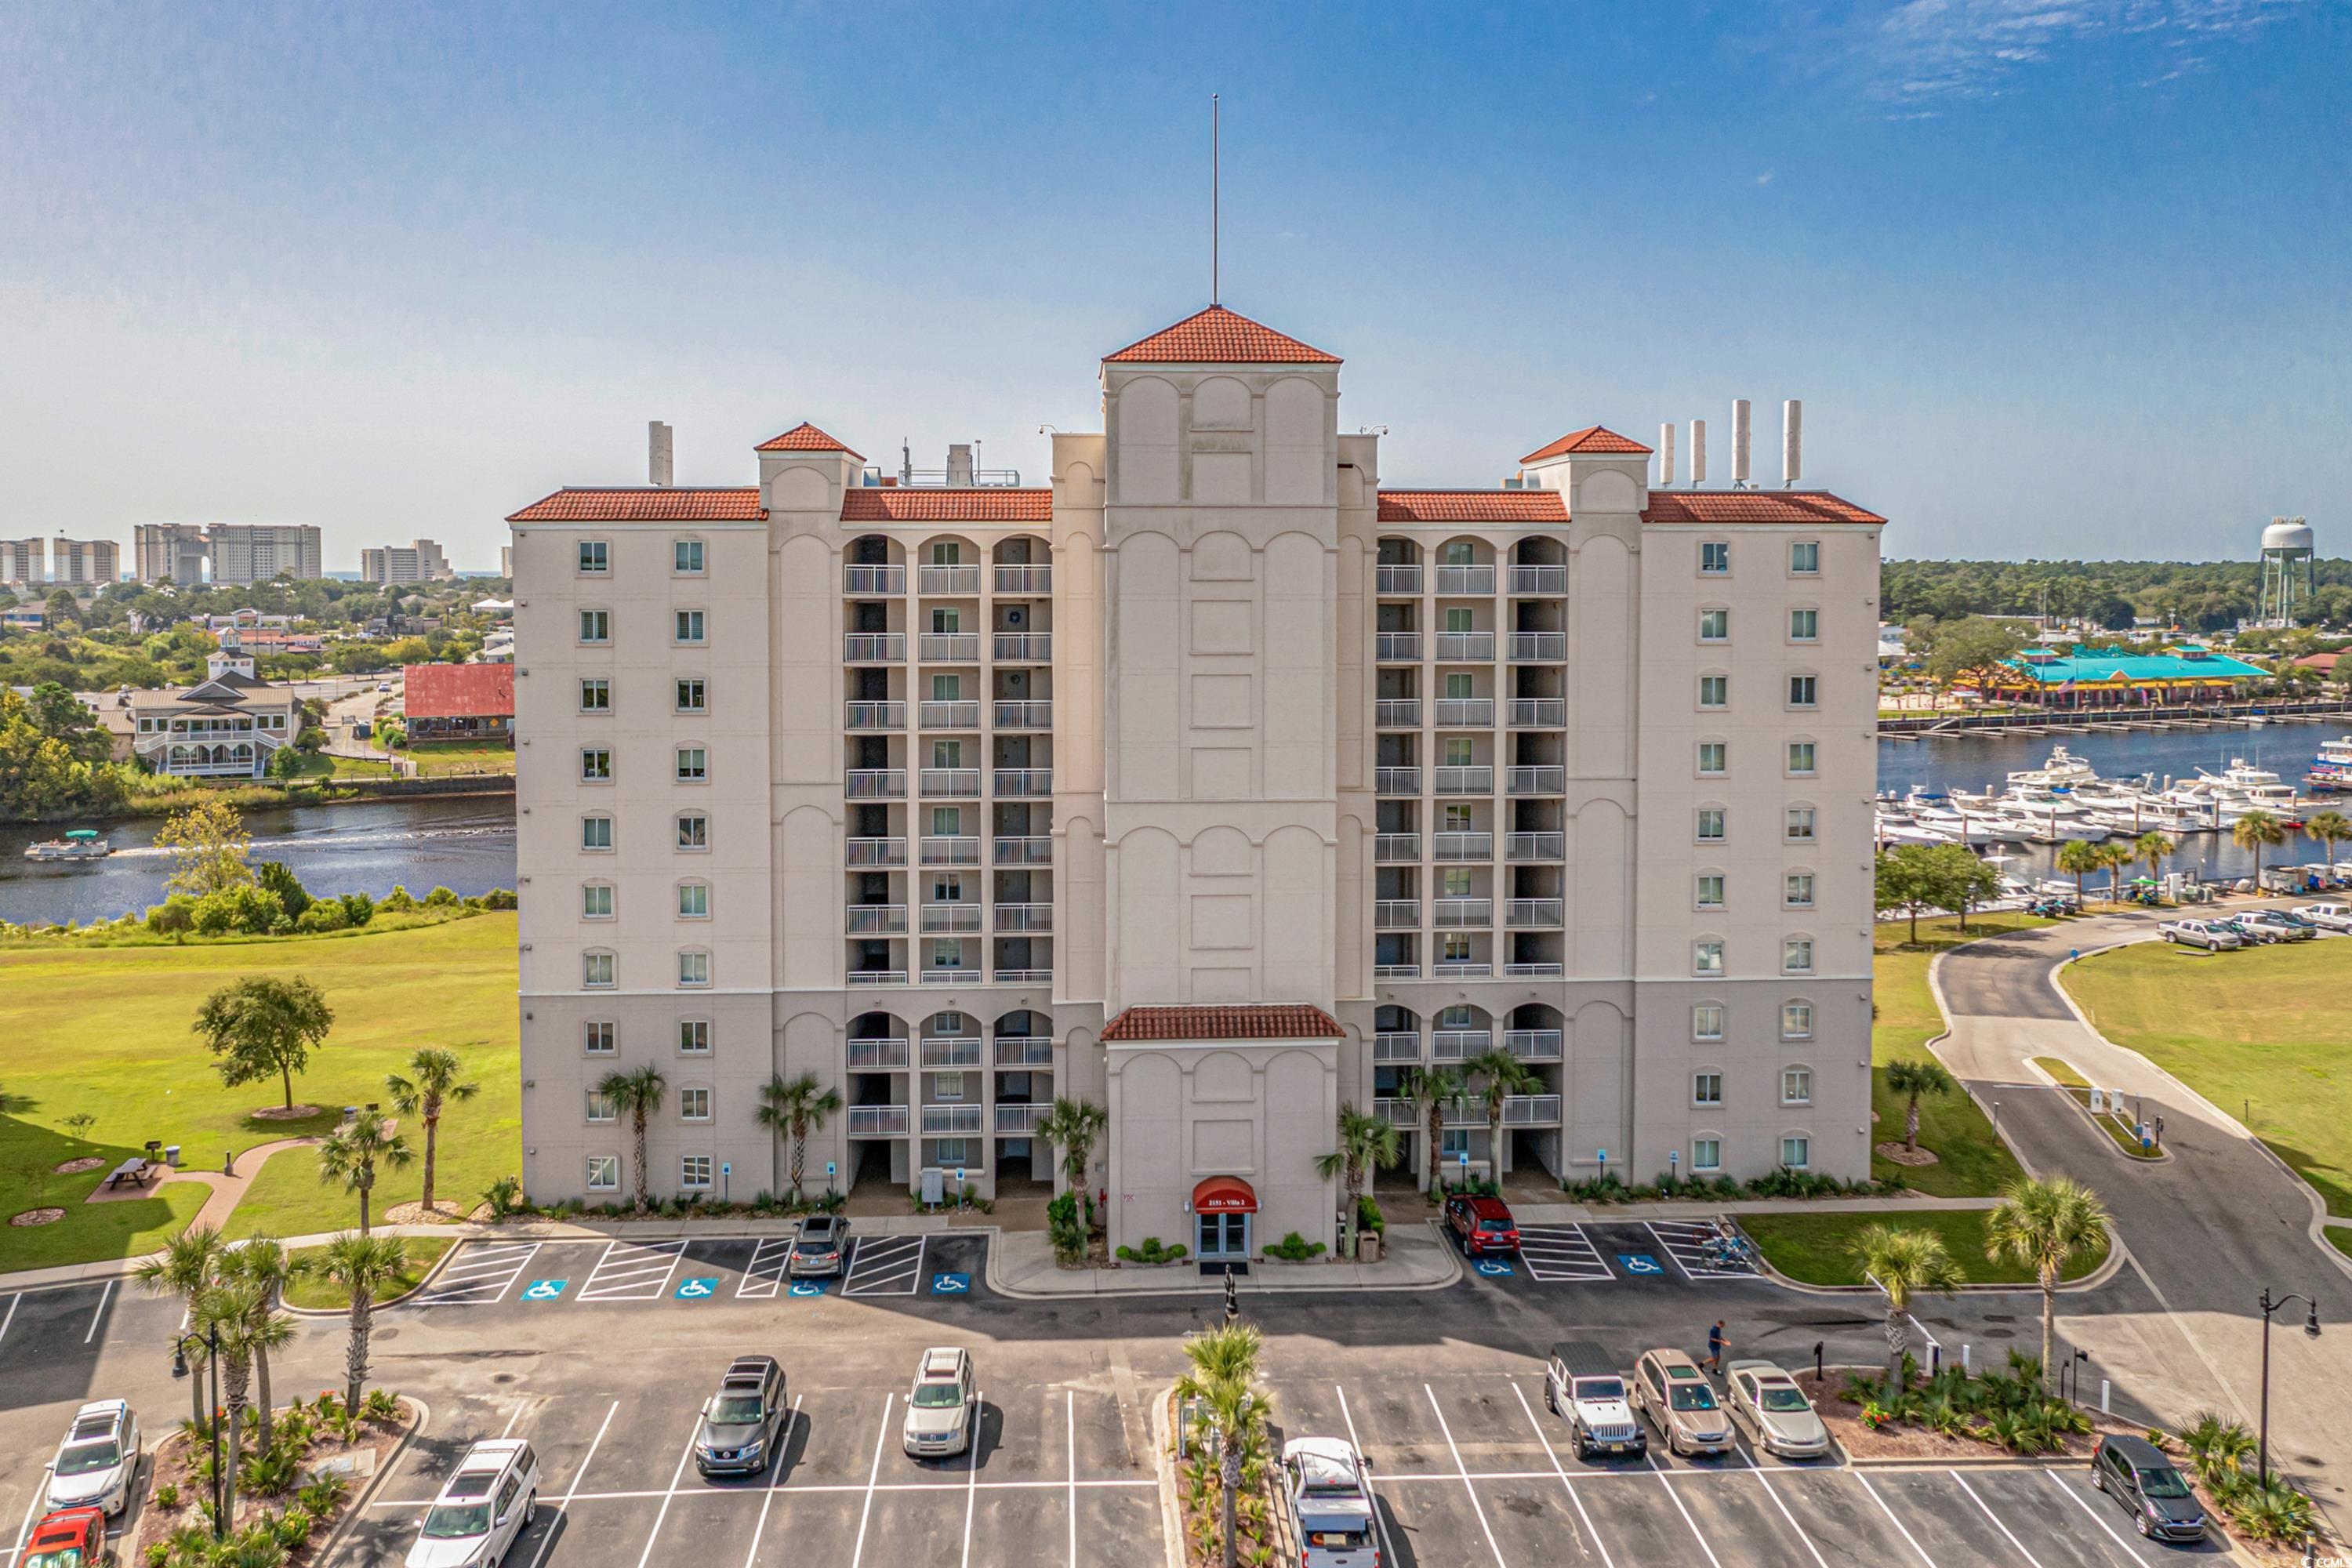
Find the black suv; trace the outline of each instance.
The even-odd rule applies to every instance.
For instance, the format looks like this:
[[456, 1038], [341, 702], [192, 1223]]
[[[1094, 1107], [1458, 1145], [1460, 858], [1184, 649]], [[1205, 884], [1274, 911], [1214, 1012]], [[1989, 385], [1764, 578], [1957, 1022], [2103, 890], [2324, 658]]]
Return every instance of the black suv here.
[[788, 1434], [784, 1373], [778, 1361], [768, 1355], [740, 1356], [728, 1369], [716, 1394], [702, 1406], [692, 1453], [698, 1472], [706, 1477], [719, 1474], [758, 1475], [772, 1460]]
[[788, 1263], [788, 1272], [792, 1279], [831, 1277], [842, 1274], [846, 1248], [849, 1221], [841, 1215], [812, 1215], [799, 1220]]
[[2206, 1515], [2195, 1494], [2177, 1468], [2147, 1438], [2126, 1435], [2103, 1436], [2092, 1458], [2093, 1484], [2130, 1511], [2140, 1535], [2166, 1541], [2200, 1541], [2206, 1533]]

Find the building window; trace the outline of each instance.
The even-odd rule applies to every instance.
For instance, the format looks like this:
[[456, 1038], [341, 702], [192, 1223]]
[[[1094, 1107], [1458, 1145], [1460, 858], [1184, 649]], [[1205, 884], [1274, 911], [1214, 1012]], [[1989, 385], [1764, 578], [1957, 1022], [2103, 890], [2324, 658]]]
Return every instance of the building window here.
[[705, 782], [708, 778], [706, 748], [697, 747], [678, 747], [676, 752], [676, 776], [679, 782]]
[[933, 607], [931, 614], [931, 632], [940, 635], [955, 635], [961, 632], [961, 610], [953, 606]]
[[1458, 1165], [1465, 1162], [1470, 1152], [1470, 1130], [1466, 1128], [1450, 1128], [1441, 1130], [1441, 1142], [1442, 1163]]
[[1702, 776], [1721, 776], [1727, 770], [1727, 745], [1722, 742], [1700, 742], [1697, 746], [1697, 772]]
[[1792, 1067], [1782, 1069], [1781, 1077], [1781, 1101], [1784, 1105], [1811, 1104], [1812, 1098], [1812, 1072], [1808, 1067]]
[[1712, 576], [1727, 574], [1730, 568], [1730, 548], [1727, 541], [1706, 541], [1701, 542], [1699, 548], [1699, 571], [1701, 574]]
[[1474, 547], [1471, 542], [1465, 541], [1451, 541], [1442, 546], [1441, 564], [1451, 566], [1468, 566], [1475, 563]]
[[610, 572], [609, 545], [607, 542], [584, 540], [578, 544], [578, 571], [584, 574], [605, 574]]
[[1725, 877], [1719, 873], [1699, 873], [1696, 879], [1695, 908], [1701, 910], [1717, 910], [1725, 907]]
[[609, 920], [614, 918], [614, 889], [611, 883], [587, 883], [582, 887], [582, 917], [587, 920]]
[[610, 782], [612, 778], [612, 753], [608, 748], [583, 748], [581, 752], [581, 777], [583, 782]]
[[1788, 743], [1787, 770], [1790, 775], [1801, 776], [1813, 775], [1816, 772], [1816, 743], [1809, 741], [1793, 741]]
[[1698, 677], [1698, 706], [1703, 709], [1720, 709], [1727, 706], [1727, 675], [1714, 674]]
[[586, 988], [610, 989], [615, 984], [615, 955], [608, 951], [591, 951], [583, 954], [583, 985]]
[[581, 818], [581, 847], [583, 851], [610, 851], [614, 847], [612, 816], [602, 815], [590, 815]]
[[690, 1191], [707, 1190], [712, 1185], [713, 1158], [710, 1154], [688, 1154], [681, 1157], [680, 1169], [680, 1184], [682, 1189]]
[[1702, 1106], [1719, 1105], [1723, 1103], [1723, 1075], [1718, 1071], [1709, 1070], [1695, 1073], [1693, 1080], [1692, 1100], [1694, 1105]]
[[585, 678], [580, 681], [579, 710], [583, 713], [609, 712], [611, 709], [611, 683], [607, 678]]
[[710, 1022], [704, 1019], [688, 1019], [679, 1021], [677, 1031], [677, 1050], [684, 1055], [709, 1055], [710, 1048]]
[[1694, 1173], [1718, 1172], [1721, 1166], [1721, 1142], [1718, 1138], [1705, 1137], [1693, 1139], [1691, 1146], [1691, 1164]]
[[1475, 675], [1465, 671], [1447, 672], [1444, 678], [1445, 685], [1444, 695], [1448, 700], [1473, 700], [1476, 697]]
[[1455, 768], [1475, 766], [1475, 742], [1470, 737], [1450, 736], [1444, 740], [1443, 766]]
[[1469, 935], [1458, 932], [1449, 932], [1443, 937], [1440, 962], [1450, 963], [1466, 963], [1473, 960], [1473, 946]]
[[1811, 908], [1814, 903], [1814, 875], [1809, 872], [1788, 873], [1784, 879], [1784, 907], [1792, 909]]
[[950, 566], [961, 563], [961, 543], [953, 541], [940, 541], [931, 543], [929, 565]]
[[1813, 968], [1814, 955], [1814, 943], [1811, 938], [1793, 938], [1784, 941], [1783, 971], [1787, 973], [1811, 973]]
[[931, 1100], [943, 1102], [960, 1102], [965, 1099], [965, 1075], [959, 1072], [930, 1074], [932, 1089]]
[[970, 1141], [961, 1138], [934, 1140], [933, 1151], [936, 1161], [940, 1166], [953, 1169], [960, 1172], [971, 1163]]
[[681, 1120], [688, 1121], [706, 1121], [711, 1119], [711, 1090], [706, 1087], [681, 1088], [679, 1094], [679, 1112]]
[[582, 609], [579, 613], [579, 641], [583, 644], [599, 645], [609, 642], [609, 611], [603, 609]]
[[587, 1091], [585, 1118], [588, 1123], [610, 1123], [616, 1120], [615, 1107], [609, 1097], [593, 1089]]
[[1790, 639], [1796, 642], [1811, 642], [1818, 640], [1818, 610], [1811, 608], [1796, 608], [1790, 611]]
[[673, 542], [673, 574], [683, 575], [699, 575], [705, 572], [705, 543], [700, 540], [681, 539]]
[[1816, 811], [1810, 807], [1790, 807], [1785, 814], [1784, 838], [1789, 843], [1811, 843], [1816, 839]]
[[1780, 1034], [1783, 1039], [1795, 1040], [1811, 1038], [1813, 1031], [1813, 1008], [1808, 1002], [1790, 1002], [1784, 1005], [1781, 1010]]
[[961, 700], [961, 676], [954, 673], [934, 673], [931, 678], [931, 700], [938, 702], [950, 702]]
[[1728, 641], [1728, 610], [1721, 608], [1703, 609], [1699, 614], [1699, 641], [1716, 643]]
[[1474, 611], [1468, 606], [1450, 606], [1444, 611], [1445, 619], [1444, 631], [1454, 634], [1467, 634], [1475, 631]]
[[708, 952], [698, 950], [686, 950], [677, 954], [677, 984], [682, 987], [708, 987], [710, 984], [710, 956]]
[[1783, 1136], [1780, 1141], [1780, 1164], [1787, 1169], [1798, 1171], [1808, 1169], [1810, 1165], [1810, 1137], [1803, 1135]]
[[591, 1056], [611, 1056], [617, 1052], [617, 1027], [614, 1022], [608, 1020], [590, 1020], [583, 1024], [583, 1053]]
[[961, 766], [961, 742], [957, 740], [936, 740], [932, 742], [931, 765], [936, 770], [959, 770]]
[[1451, 866], [1442, 868], [1441, 886], [1442, 896], [1450, 899], [1467, 898], [1473, 896], [1472, 872], [1469, 867]]
[[1724, 943], [1720, 939], [1701, 940], [1694, 943], [1694, 973], [1702, 975], [1720, 975], [1724, 971]]
[[676, 846], [679, 850], [701, 851], [709, 848], [708, 817], [704, 815], [691, 813], [679, 815], [676, 819]]
[[1813, 675], [1791, 675], [1789, 679], [1789, 705], [1793, 708], [1811, 708], [1818, 705], [1818, 678]]
[[1724, 808], [1709, 806], [1697, 808], [1696, 835], [1697, 841], [1704, 843], [1720, 843], [1726, 838], [1726, 813]]
[[1726, 1010], [1720, 1004], [1701, 1004], [1694, 1006], [1692, 1013], [1692, 1037], [1695, 1041], [1721, 1040], [1725, 1037]]
[[1820, 543], [1816, 541], [1792, 541], [1790, 547], [1790, 571], [1795, 574], [1812, 575], [1820, 573]]
[[701, 678], [677, 679], [675, 684], [675, 708], [678, 713], [701, 713], [707, 711], [707, 691], [705, 680]]
[[699, 882], [687, 882], [677, 887], [677, 914], [680, 919], [698, 920], [709, 918], [709, 889], [708, 884]]
[[620, 1179], [620, 1163], [618, 1155], [600, 1154], [588, 1156], [586, 1162], [586, 1185], [589, 1191], [614, 1191], [618, 1189]]
[[705, 640], [704, 611], [698, 609], [689, 610], [681, 609], [674, 613], [674, 641], [680, 645], [701, 645]]
[[1443, 807], [1443, 832], [1473, 832], [1473, 814], [1471, 806], [1465, 803], [1444, 803]]

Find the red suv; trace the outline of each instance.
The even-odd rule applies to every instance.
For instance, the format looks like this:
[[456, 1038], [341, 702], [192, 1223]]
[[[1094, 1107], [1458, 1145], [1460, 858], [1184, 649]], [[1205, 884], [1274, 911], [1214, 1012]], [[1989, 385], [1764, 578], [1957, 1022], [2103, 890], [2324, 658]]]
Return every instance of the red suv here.
[[1458, 1195], [1448, 1198], [1444, 1211], [1446, 1226], [1466, 1256], [1475, 1257], [1491, 1253], [1518, 1251], [1520, 1245], [1518, 1229], [1509, 1209], [1498, 1197]]

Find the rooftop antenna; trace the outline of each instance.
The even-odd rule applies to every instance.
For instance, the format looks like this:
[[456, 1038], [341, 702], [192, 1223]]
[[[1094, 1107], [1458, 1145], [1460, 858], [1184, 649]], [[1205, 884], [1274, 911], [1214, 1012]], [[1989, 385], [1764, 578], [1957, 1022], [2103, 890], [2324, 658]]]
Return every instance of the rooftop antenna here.
[[1212, 93], [1213, 119], [1213, 279], [1212, 302], [1213, 308], [1221, 303], [1221, 262], [1220, 250], [1221, 230], [1221, 114], [1220, 95]]

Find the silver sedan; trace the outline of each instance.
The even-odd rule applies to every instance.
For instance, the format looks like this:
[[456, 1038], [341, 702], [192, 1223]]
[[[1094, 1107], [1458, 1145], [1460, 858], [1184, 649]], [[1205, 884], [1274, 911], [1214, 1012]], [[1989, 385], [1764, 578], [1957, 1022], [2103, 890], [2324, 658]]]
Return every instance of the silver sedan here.
[[1741, 1360], [1729, 1363], [1726, 1370], [1729, 1408], [1735, 1422], [1746, 1429], [1756, 1445], [1775, 1457], [1786, 1458], [1822, 1458], [1832, 1452], [1829, 1432], [1801, 1389], [1787, 1373], [1767, 1360]]

